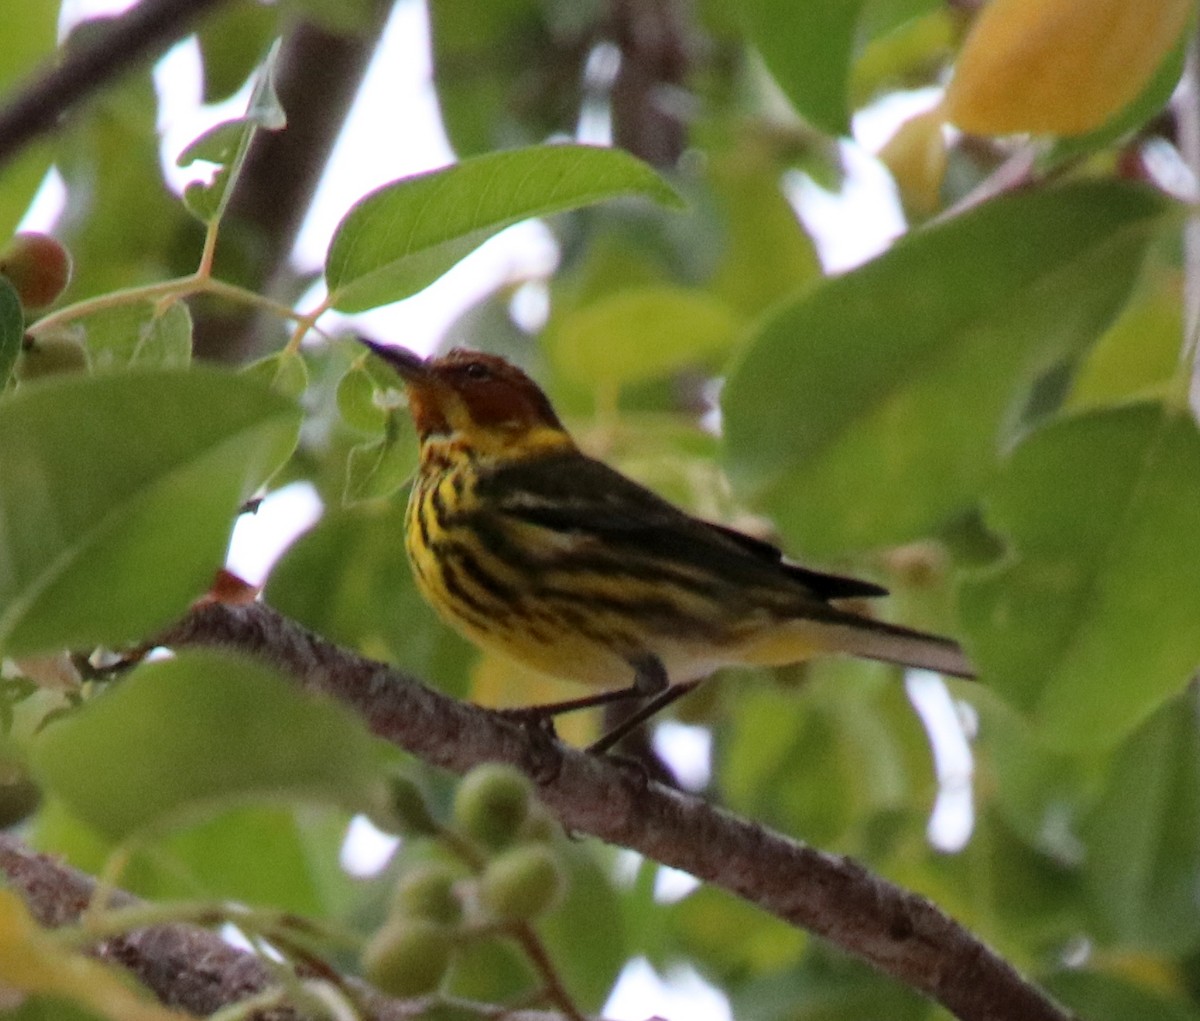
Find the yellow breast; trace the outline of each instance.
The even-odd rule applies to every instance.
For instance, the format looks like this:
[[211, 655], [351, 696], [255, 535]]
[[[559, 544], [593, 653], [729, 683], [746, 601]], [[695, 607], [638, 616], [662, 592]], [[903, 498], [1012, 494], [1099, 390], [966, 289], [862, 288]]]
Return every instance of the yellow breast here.
[[538, 557], [537, 549], [506, 548], [509, 543], [519, 543], [519, 536], [495, 534], [487, 529], [486, 516], [475, 503], [470, 466], [464, 463], [450, 463], [437, 473], [425, 472], [414, 482], [406, 517], [406, 548], [419, 590], [441, 618], [475, 644], [544, 674], [593, 685], [618, 687], [630, 683], [633, 668], [605, 634], [590, 625], [587, 610], [558, 605], [539, 594], [535, 575], [517, 565], [518, 556], [526, 567]]

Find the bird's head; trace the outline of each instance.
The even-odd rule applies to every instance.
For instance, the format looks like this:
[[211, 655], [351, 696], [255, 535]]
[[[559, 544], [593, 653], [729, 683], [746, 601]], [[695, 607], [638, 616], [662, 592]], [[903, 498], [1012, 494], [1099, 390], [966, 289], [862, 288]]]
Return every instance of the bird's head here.
[[482, 450], [522, 446], [539, 447], [570, 441], [548, 398], [524, 372], [498, 356], [456, 348], [443, 356], [425, 359], [403, 348], [382, 345], [362, 338], [359, 339], [395, 370], [404, 380], [414, 423], [422, 444], [433, 438], [452, 438]]

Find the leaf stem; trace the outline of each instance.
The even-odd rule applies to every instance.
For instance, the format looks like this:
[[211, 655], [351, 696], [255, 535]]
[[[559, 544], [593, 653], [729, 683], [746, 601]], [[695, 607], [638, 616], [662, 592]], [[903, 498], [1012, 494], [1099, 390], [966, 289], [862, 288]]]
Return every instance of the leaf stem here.
[[307, 316], [290, 307], [242, 287], [204, 275], [199, 270], [193, 274], [151, 284], [122, 289], [97, 296], [64, 307], [40, 319], [28, 328], [27, 333], [34, 337], [43, 336], [72, 322], [110, 309], [142, 302], [158, 302], [181, 299], [196, 294], [210, 294], [258, 308], [284, 319], [304, 323], [304, 332], [315, 328], [315, 318], [323, 312], [324, 307]]
[[542, 979], [544, 997], [572, 1021], [585, 1021], [582, 1012], [571, 997], [560, 977], [556, 968], [540, 938], [528, 922], [517, 922], [508, 930]]
[[[55, 933], [55, 939], [70, 948], [84, 948], [104, 939], [124, 935], [133, 931], [166, 924], [189, 923], [201, 926], [232, 924], [248, 934], [308, 956], [313, 952], [302, 944], [307, 940], [352, 949], [359, 945], [359, 937], [327, 922], [318, 923], [278, 910], [249, 908], [221, 901], [182, 901], [162, 903], [137, 903], [126, 907], [106, 908], [93, 897], [93, 905], [81, 926], [62, 928]], [[118, 865], [125, 865], [124, 857]]]
[[296, 323], [291, 336], [284, 350], [288, 354], [296, 354], [305, 336], [310, 330], [315, 329], [316, 320], [331, 307], [331, 296], [327, 296], [309, 312], [304, 314], [295, 314], [293, 317]]
[[218, 216], [207, 224], [203, 249], [199, 265], [195, 273], [196, 278], [206, 280], [211, 279], [215, 251], [220, 229], [220, 217]]

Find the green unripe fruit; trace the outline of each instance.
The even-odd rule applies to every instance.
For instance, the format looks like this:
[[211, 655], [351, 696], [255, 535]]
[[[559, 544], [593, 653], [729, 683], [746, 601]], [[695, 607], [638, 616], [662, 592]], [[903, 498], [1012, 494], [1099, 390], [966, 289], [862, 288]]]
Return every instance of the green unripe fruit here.
[[35, 232], [24, 232], [14, 236], [0, 254], [0, 273], [10, 280], [23, 306], [28, 309], [40, 309], [53, 303], [66, 287], [71, 275], [71, 260], [68, 252], [57, 240], [47, 235]]
[[449, 966], [454, 947], [454, 941], [450, 932], [443, 926], [425, 919], [409, 918], [394, 918], [376, 933], [363, 949], [362, 962], [364, 976], [383, 993], [397, 997], [414, 997], [432, 992], [439, 986]]
[[394, 891], [391, 908], [393, 915], [427, 920], [452, 926], [460, 922], [463, 914], [462, 905], [454, 890], [456, 879], [454, 872], [443, 864], [426, 864], [412, 869], [400, 878]]
[[557, 820], [540, 805], [535, 803], [531, 806], [529, 814], [519, 832], [518, 839], [524, 843], [550, 843], [561, 830]]
[[461, 829], [471, 838], [488, 849], [500, 849], [512, 844], [529, 813], [531, 794], [529, 781], [513, 767], [499, 764], [485, 764], [472, 769], [464, 778], [457, 791], [454, 802], [454, 818]]
[[422, 793], [416, 784], [406, 776], [397, 774], [388, 778], [388, 794], [387, 817], [374, 820], [380, 828], [410, 836], [432, 836], [440, 832], [440, 826], [433, 817]]
[[557, 903], [565, 886], [565, 880], [560, 864], [551, 851], [543, 845], [525, 844], [509, 850], [489, 863], [480, 881], [480, 899], [485, 909], [494, 917], [503, 921], [529, 921], [545, 913]]
[[24, 349], [15, 366], [15, 376], [22, 381], [30, 381], [35, 379], [85, 371], [87, 367], [87, 354], [79, 344], [63, 337], [51, 337], [39, 338], [33, 345]]

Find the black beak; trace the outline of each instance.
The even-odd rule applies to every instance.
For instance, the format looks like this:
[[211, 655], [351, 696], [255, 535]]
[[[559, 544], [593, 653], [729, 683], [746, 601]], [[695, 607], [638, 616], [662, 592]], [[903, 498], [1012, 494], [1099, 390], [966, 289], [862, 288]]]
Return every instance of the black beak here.
[[428, 378], [429, 373], [428, 364], [423, 358], [404, 348], [381, 344], [358, 335], [357, 340], [372, 351], [395, 370], [406, 381], [418, 382]]

